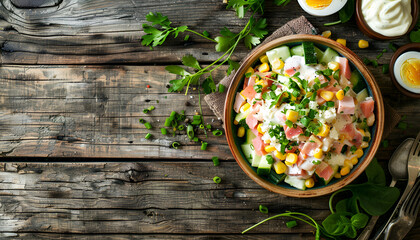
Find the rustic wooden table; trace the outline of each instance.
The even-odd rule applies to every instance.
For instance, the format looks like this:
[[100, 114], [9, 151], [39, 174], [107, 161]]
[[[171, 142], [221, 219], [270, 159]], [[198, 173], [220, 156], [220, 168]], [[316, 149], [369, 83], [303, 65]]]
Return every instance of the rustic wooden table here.
[[[212, 43], [192, 36], [186, 45], [182, 37], [168, 42], [152, 51], [139, 43], [143, 34], [141, 26], [148, 12], [162, 11], [176, 25], [186, 24], [199, 32], [206, 30], [213, 36], [224, 26], [238, 32], [247, 20], [240, 19], [219, 0], [175, 0], [171, 1], [113, 0], [94, 1], [66, 0], [1, 0], [0, 5], [0, 153], [4, 161], [0, 165], [0, 238], [49, 239], [114, 239], [140, 238], [145, 239], [204, 239], [211, 238], [232, 239], [243, 238], [241, 231], [268, 216], [257, 211], [260, 204], [268, 206], [271, 215], [289, 210], [302, 211], [321, 221], [328, 215], [328, 196], [311, 199], [296, 199], [268, 192], [249, 179], [236, 164], [223, 137], [208, 136], [208, 151], [201, 151], [198, 143], [186, 141], [185, 135], [162, 137], [159, 129], [170, 112], [185, 110], [190, 117], [198, 108], [198, 91], [190, 91], [188, 95], [168, 93], [165, 85], [176, 76], [166, 73], [164, 67], [169, 64], [179, 64], [183, 55], [192, 53], [203, 65], [219, 58]], [[294, 18], [304, 14], [320, 31], [331, 30], [334, 38], [347, 38], [348, 47], [361, 56], [374, 58], [389, 43], [371, 40], [369, 49], [358, 49], [358, 39], [367, 39], [357, 28], [354, 22], [324, 28], [323, 23], [336, 20], [337, 16], [321, 18], [309, 16], [293, 1], [284, 9], [267, 0], [265, 14], [270, 32]], [[407, 130], [394, 129], [388, 138], [389, 146], [378, 151], [377, 157], [384, 166], [396, 147], [406, 137], [414, 137], [420, 129], [420, 101], [403, 96], [393, 86], [388, 76], [383, 74], [380, 68], [369, 67], [374, 74], [386, 101], [405, 117], [409, 126]], [[264, 224], [245, 236], [250, 239], [313, 239], [313, 228], [302, 223], [292, 229], [285, 228], [283, 219]], [[221, 122], [216, 119], [207, 105], [203, 103], [204, 120], [221, 129]], [[153, 140], [145, 140], [144, 136], [149, 131], [137, 122], [141, 117], [153, 123]], [[420, 238], [420, 221], [405, 239]], [[249, 51], [242, 46], [234, 53], [234, 59], [239, 60]], [[379, 61], [380, 65], [389, 62], [392, 52], [388, 50]], [[174, 140], [183, 143], [182, 149], [175, 150], [168, 147]], [[142, 113], [143, 108], [154, 104], [157, 109], [147, 115]], [[211, 156], [218, 156], [221, 160], [220, 166], [214, 168]], [[224, 181], [217, 185], [211, 180], [216, 174]], [[215, 75], [216, 80], [222, 79], [226, 66]], [[395, 41], [399, 46], [408, 43], [408, 38]]]

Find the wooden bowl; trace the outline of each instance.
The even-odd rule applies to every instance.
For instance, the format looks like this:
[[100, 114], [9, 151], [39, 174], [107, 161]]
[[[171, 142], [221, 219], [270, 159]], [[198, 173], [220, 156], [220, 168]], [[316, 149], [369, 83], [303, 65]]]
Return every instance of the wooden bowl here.
[[420, 52], [420, 43], [411, 43], [403, 46], [398, 49], [393, 55], [390, 61], [389, 68], [389, 73], [392, 81], [395, 87], [405, 95], [409, 97], [416, 98], [420, 98], [420, 94], [409, 91], [399, 84], [399, 83], [395, 77], [394, 66], [395, 63], [398, 57], [402, 54], [409, 51], [416, 51]]
[[405, 34], [399, 36], [389, 37], [378, 33], [371, 29], [364, 19], [361, 8], [361, 4], [362, 0], [356, 0], [356, 22], [359, 29], [367, 36], [373, 39], [378, 40], [390, 40], [397, 39], [403, 36], [408, 34], [412, 31], [416, 24], [419, 16], [419, 2], [416, 0], [411, 0], [411, 8], [412, 22], [408, 30]]
[[[383, 131], [384, 123], [384, 108], [382, 96], [380, 90], [375, 81], [373, 76], [369, 71], [360, 58], [358, 57], [350, 50], [337, 42], [320, 36], [310, 35], [291, 35], [274, 40], [259, 47], [246, 58], [236, 73], [227, 93], [225, 105], [225, 114], [224, 121], [227, 140], [231, 151], [238, 164], [247, 175], [257, 183], [268, 190], [288, 196], [305, 198], [308, 197], [314, 197], [329, 194], [347, 185], [360, 175], [370, 163], [376, 152], [380, 143]], [[330, 47], [349, 60], [352, 64], [353, 69], [357, 68], [365, 79], [367, 84], [369, 93], [375, 100], [376, 123], [372, 127], [372, 139], [369, 147], [365, 149], [364, 155], [348, 175], [339, 179], [333, 179], [328, 185], [322, 186], [316, 186], [313, 188], [302, 191], [291, 187], [284, 182], [277, 186], [267, 178], [258, 175], [245, 158], [239, 146], [241, 141], [236, 135], [238, 127], [233, 124], [234, 116], [233, 107], [236, 93], [242, 86], [246, 70], [256, 62], [266, 51], [285, 44], [292, 45], [296, 45], [304, 41], [312, 41], [319, 47], [323, 48]]]

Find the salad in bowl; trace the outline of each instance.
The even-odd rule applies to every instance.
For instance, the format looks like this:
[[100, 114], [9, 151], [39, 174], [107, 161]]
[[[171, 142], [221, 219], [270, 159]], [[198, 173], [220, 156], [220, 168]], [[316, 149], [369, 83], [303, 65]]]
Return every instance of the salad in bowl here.
[[246, 69], [242, 77], [243, 82], [234, 94], [233, 105], [233, 132], [239, 140], [239, 148], [249, 165], [258, 176], [273, 183], [296, 189], [303, 190], [325, 186], [334, 179], [338, 180], [350, 174], [363, 158], [371, 144], [375, 127], [377, 109], [375, 109], [376, 101], [372, 96], [371, 91], [359, 70], [354, 68], [346, 57], [341, 55], [335, 50], [310, 41], [301, 41], [277, 46], [261, 54], [253, 64]]

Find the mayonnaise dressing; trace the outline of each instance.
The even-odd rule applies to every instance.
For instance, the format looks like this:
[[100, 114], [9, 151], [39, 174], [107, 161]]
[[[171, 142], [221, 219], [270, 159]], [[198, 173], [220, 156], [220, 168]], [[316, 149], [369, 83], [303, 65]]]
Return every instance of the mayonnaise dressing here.
[[372, 30], [376, 32], [385, 36], [391, 37], [403, 35], [407, 32], [412, 22], [411, 7], [411, 0], [362, 0], [362, 4], [361, 7], [363, 16], [366, 22]]

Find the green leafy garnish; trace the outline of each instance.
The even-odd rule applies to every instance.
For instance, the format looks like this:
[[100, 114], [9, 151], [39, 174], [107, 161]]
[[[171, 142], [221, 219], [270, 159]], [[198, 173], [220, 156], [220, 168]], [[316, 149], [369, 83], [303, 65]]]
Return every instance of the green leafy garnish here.
[[239, 63], [234, 61], [230, 59], [228, 59], [228, 62], [229, 66], [227, 70], [227, 74], [228, 76], [233, 72], [231, 71], [236, 70], [238, 69], [240, 65]]
[[355, 0], [348, 0], [344, 7], [339, 11], [339, 19], [341, 19], [337, 21], [324, 24], [324, 26], [330, 26], [342, 23], [345, 23], [349, 21], [352, 17], [355, 11]]

